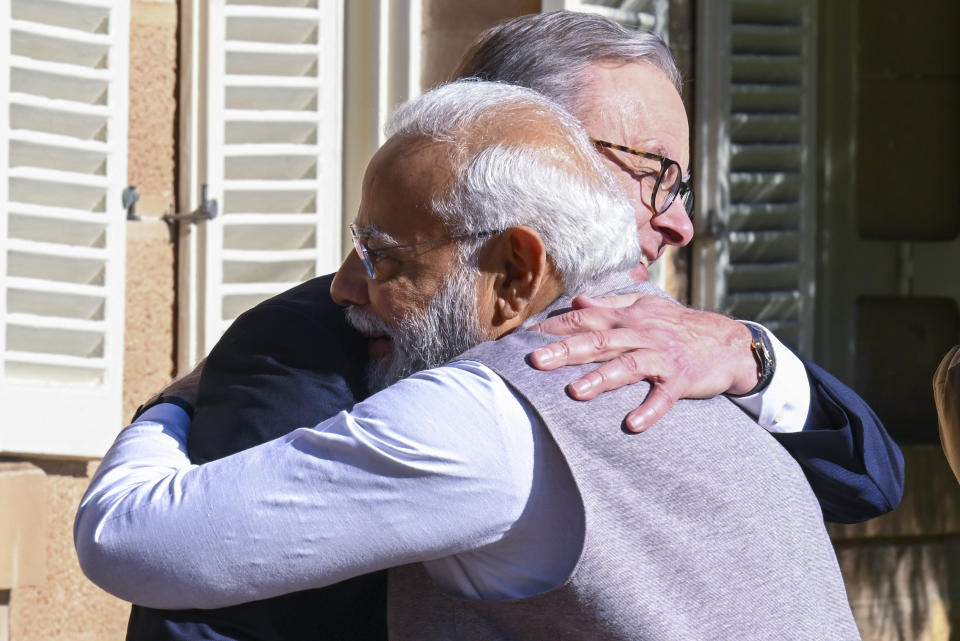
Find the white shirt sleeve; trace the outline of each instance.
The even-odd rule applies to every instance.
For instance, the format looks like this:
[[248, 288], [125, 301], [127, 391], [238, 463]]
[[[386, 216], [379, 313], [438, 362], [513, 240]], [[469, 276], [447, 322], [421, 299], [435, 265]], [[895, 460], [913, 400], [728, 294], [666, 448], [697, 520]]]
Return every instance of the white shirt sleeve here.
[[416, 374], [312, 428], [300, 428], [279, 439], [201, 466], [191, 465], [185, 452], [189, 418], [179, 407], [166, 404], [153, 407], [120, 434], [108, 452], [80, 505], [75, 524], [75, 542], [82, 569], [95, 583], [123, 599], [158, 608], [219, 607], [325, 585], [390, 566], [439, 558], [499, 542], [522, 515], [533, 485], [534, 451], [531, 416], [500, 378], [479, 363], [463, 362]]
[[803, 363], [771, 332], [758, 323], [746, 323], [764, 331], [770, 340], [776, 361], [776, 368], [773, 376], [766, 388], [755, 394], [742, 397], [727, 397], [753, 417], [765, 429], [774, 433], [788, 433], [802, 431], [809, 412], [810, 398], [810, 383]]

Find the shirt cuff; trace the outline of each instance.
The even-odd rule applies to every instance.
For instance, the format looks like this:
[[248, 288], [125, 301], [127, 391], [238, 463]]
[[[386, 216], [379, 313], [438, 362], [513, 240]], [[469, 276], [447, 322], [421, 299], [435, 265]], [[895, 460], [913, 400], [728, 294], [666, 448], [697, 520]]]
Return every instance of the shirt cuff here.
[[768, 385], [758, 393], [737, 398], [729, 397], [731, 401], [753, 416], [764, 429], [774, 433], [785, 433], [798, 432], [802, 430], [809, 412], [810, 396], [810, 385], [805, 368], [799, 358], [789, 349], [780, 342], [774, 334], [759, 324], [745, 321], [741, 321], [765, 332], [771, 343], [776, 361], [776, 366], [774, 374]]
[[144, 411], [131, 426], [143, 423], [154, 423], [162, 425], [165, 431], [176, 439], [181, 445], [186, 446], [187, 436], [191, 423], [191, 419], [188, 413], [180, 406], [172, 403], [160, 403]]

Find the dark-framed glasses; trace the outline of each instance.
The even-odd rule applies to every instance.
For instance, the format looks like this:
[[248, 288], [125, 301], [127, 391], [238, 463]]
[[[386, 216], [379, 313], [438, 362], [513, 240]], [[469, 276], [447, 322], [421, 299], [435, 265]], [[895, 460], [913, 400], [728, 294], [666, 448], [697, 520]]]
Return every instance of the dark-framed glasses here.
[[376, 248], [371, 248], [362, 240], [354, 223], [349, 226], [355, 249], [363, 264], [367, 275], [373, 281], [376, 277], [375, 264], [391, 251], [411, 248], [423, 245], [447, 242], [471, 238], [487, 238], [499, 234], [503, 230], [492, 230], [475, 233], [455, 235], [446, 237], [403, 244], [392, 244]]
[[680, 165], [672, 159], [656, 154], [639, 150], [607, 141], [592, 138], [591, 140], [598, 146], [623, 152], [660, 162], [660, 169], [652, 193], [654, 215], [658, 216], [666, 212], [673, 203], [675, 199], [679, 196], [688, 216], [692, 216], [694, 209], [694, 193], [690, 183], [690, 175], [682, 175]]

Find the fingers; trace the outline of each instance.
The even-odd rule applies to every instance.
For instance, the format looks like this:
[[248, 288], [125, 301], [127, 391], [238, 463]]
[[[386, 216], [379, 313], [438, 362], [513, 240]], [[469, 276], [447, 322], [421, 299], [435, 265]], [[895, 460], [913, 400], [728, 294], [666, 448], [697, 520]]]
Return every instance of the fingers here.
[[583, 401], [591, 400], [601, 394], [645, 379], [651, 381], [650, 392], [638, 408], [630, 412], [626, 418], [626, 426], [629, 431], [637, 433], [644, 431], [664, 416], [680, 397], [673, 384], [644, 374], [636, 354], [632, 352], [607, 363], [568, 385], [568, 391], [572, 398]]
[[658, 319], [665, 308], [669, 313], [686, 312], [686, 308], [658, 296], [634, 294], [592, 298], [585, 296], [577, 296], [571, 302], [572, 310], [564, 314], [552, 317], [532, 327], [531, 330], [563, 336], [589, 331], [642, 326], [646, 321]]
[[616, 328], [617, 323], [614, 310], [601, 308], [593, 309], [573, 310], [558, 316], [551, 317], [531, 327], [533, 331], [553, 334], [559, 336], [568, 336], [584, 332]]
[[568, 387], [569, 392], [574, 399], [581, 400], [590, 400], [605, 392], [625, 386], [647, 378], [651, 378], [651, 382], [657, 382], [656, 377], [648, 377], [641, 368], [639, 351], [632, 351], [604, 364], [571, 383]]
[[637, 340], [633, 337], [633, 330], [594, 330], [578, 334], [534, 350], [531, 354], [531, 361], [537, 369], [550, 370], [567, 365], [578, 365], [609, 360], [628, 350], [635, 349]]
[[653, 385], [647, 397], [639, 407], [628, 414], [625, 422], [628, 430], [635, 433], [643, 432], [662, 418], [677, 401], [677, 397], [669, 392], [665, 386], [659, 385]]
[[627, 307], [638, 301], [644, 295], [637, 293], [626, 294], [594, 298], [582, 295], [576, 297], [571, 301], [571, 305], [574, 310], [590, 308], [620, 308]]
[[569, 360], [569, 348], [565, 340], [536, 349], [530, 355], [531, 362], [534, 367], [541, 370], [552, 370], [563, 366]]

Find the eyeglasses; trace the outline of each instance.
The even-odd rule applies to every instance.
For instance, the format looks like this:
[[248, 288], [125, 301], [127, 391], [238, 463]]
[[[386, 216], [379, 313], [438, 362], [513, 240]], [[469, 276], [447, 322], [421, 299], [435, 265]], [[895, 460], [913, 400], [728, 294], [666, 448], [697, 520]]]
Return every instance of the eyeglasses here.
[[678, 195], [688, 215], [692, 215], [694, 208], [694, 193], [689, 183], [690, 175], [682, 176], [680, 165], [675, 161], [660, 155], [597, 139], [591, 139], [596, 145], [650, 159], [659, 161], [661, 165], [652, 193], [654, 215], [659, 216], [668, 210]]
[[350, 224], [349, 227], [356, 252], [364, 265], [367, 276], [372, 280], [376, 279], [375, 263], [382, 259], [385, 253], [394, 250], [410, 248], [422, 245], [439, 243], [470, 238], [487, 238], [499, 234], [503, 230], [496, 230], [484, 231], [476, 233], [456, 235], [437, 239], [433, 239], [405, 244], [393, 244], [373, 249], [369, 248], [361, 239], [354, 224]]

